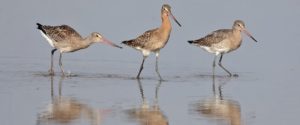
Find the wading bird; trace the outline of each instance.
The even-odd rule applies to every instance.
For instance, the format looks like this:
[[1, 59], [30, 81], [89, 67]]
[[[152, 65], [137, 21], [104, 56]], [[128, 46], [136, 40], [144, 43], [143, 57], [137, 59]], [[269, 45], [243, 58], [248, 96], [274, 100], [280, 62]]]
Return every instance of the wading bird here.
[[116, 47], [121, 48], [123, 48], [111, 42], [102, 36], [100, 33], [94, 32], [85, 38], [81, 37], [81, 35], [76, 31], [68, 25], [54, 26], [40, 25], [42, 24], [37, 23], [37, 29], [41, 31], [42, 36], [46, 38], [46, 39], [53, 48], [51, 52], [51, 66], [49, 72], [50, 75], [54, 75], [53, 66], [53, 56], [55, 51], [58, 50], [60, 51], [59, 61], [59, 65], [63, 76], [64, 75], [65, 75], [62, 64], [62, 55], [63, 53], [74, 52], [89, 47], [91, 44], [99, 42], [99, 43], [103, 43]]
[[[240, 20], [236, 20], [233, 25], [232, 28], [233, 29], [220, 29], [213, 32], [204, 37], [197, 40], [191, 40], [187, 42], [194, 45], [195, 45], [207, 51], [207, 52], [215, 54], [214, 60], [213, 63], [213, 73], [214, 75], [215, 65], [216, 56], [221, 55], [218, 63], [220, 67], [226, 71], [229, 75], [231, 78], [232, 74], [224, 67], [223, 66], [221, 62], [224, 54], [235, 50], [239, 48], [241, 44], [242, 40], [242, 36], [241, 32], [243, 32], [256, 42], [258, 41], [246, 30], [244, 22]], [[234, 76], [239, 76], [236, 74], [234, 74]]]
[[180, 26], [182, 25], [176, 20], [171, 11], [171, 6], [167, 4], [164, 4], [161, 9], [161, 16], [162, 22], [161, 27], [150, 30], [146, 31], [146, 32], [139, 36], [135, 39], [124, 41], [122, 43], [135, 49], [142, 52], [143, 56], [142, 64], [141, 65], [138, 74], [136, 78], [140, 80], [140, 76], [141, 72], [143, 69], [144, 62], [145, 60], [149, 55], [152, 52], [156, 54], [156, 71], [161, 81], [162, 79], [162, 78], [159, 72], [158, 67], [158, 60], [160, 51], [167, 43], [169, 39], [172, 27], [171, 24], [169, 17], [170, 15], [176, 23]]

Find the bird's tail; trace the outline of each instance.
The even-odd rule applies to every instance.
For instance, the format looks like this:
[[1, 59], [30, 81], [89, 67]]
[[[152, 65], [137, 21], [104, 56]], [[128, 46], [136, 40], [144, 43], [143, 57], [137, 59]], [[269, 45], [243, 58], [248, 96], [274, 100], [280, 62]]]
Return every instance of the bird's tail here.
[[128, 40], [126, 41], [122, 41], [122, 44], [128, 45], [132, 45], [133, 44], [133, 40]]
[[187, 43], [193, 44], [196, 42], [192, 40], [190, 40], [186, 42], [189, 42]]
[[42, 30], [42, 25], [40, 23], [36, 23], [37, 27], [38, 25], [37, 29]]
[[45, 35], [46, 33], [44, 29], [43, 30], [43, 25], [39, 23], [36, 23], [37, 27], [38, 25], [37, 29], [41, 30]]

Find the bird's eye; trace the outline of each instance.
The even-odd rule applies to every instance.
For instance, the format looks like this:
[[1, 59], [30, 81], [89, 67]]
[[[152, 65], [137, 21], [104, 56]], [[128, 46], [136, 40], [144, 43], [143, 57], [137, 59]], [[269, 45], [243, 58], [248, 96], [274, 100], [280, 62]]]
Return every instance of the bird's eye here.
[[164, 10], [167, 11], [168, 11], [168, 9], [164, 7]]
[[102, 36], [98, 34], [97, 33], [97, 37], [102, 38]]

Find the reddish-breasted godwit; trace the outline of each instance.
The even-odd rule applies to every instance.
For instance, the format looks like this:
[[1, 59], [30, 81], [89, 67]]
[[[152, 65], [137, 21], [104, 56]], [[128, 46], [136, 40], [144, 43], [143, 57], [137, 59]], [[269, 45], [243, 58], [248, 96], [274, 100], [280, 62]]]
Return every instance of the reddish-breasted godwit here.
[[68, 25], [54, 26], [48, 26], [37, 23], [38, 28], [41, 32], [42, 36], [46, 38], [46, 39], [53, 48], [51, 52], [51, 66], [49, 71], [50, 75], [54, 75], [53, 66], [53, 56], [54, 52], [58, 49], [60, 51], [59, 64], [62, 74], [63, 75], [65, 75], [62, 65], [62, 60], [61, 62], [62, 55], [63, 53], [72, 52], [78, 51], [78, 50], [87, 48], [88, 47], [92, 44], [98, 42], [107, 44], [116, 47], [121, 48], [123, 48], [111, 42], [102, 36], [100, 33], [94, 32], [85, 38], [82, 38], [80, 34]]
[[[256, 42], [258, 41], [246, 30], [244, 22], [240, 20], [236, 20], [233, 25], [232, 28], [233, 29], [220, 29], [213, 32], [204, 37], [197, 40], [195, 40], [187, 41], [191, 44], [193, 44], [202, 48], [208, 52], [211, 53], [215, 54], [214, 60], [213, 63], [213, 75], [214, 73], [216, 56], [221, 55], [218, 63], [220, 67], [226, 71], [229, 75], [231, 77], [232, 75], [227, 69], [223, 67], [221, 62], [222, 60], [223, 55], [226, 53], [228, 53], [237, 49], [240, 47], [242, 41], [242, 37], [241, 32], [243, 32], [251, 38]], [[236, 74], [234, 74], [234, 76], [239, 76]]]
[[156, 71], [161, 81], [162, 79], [162, 78], [159, 72], [158, 67], [158, 60], [160, 51], [167, 43], [169, 39], [172, 27], [171, 24], [169, 17], [170, 15], [178, 25], [181, 26], [181, 25], [172, 14], [170, 5], [166, 4], [164, 4], [161, 9], [161, 14], [162, 22], [161, 27], [150, 30], [146, 31], [146, 32], [139, 36], [135, 39], [124, 41], [122, 43], [133, 48], [137, 49], [137, 50], [142, 52], [143, 56], [143, 60], [138, 73], [137, 78], [138, 80], [140, 77], [141, 72], [143, 69], [143, 65], [145, 60], [149, 55], [152, 52], [156, 54]]

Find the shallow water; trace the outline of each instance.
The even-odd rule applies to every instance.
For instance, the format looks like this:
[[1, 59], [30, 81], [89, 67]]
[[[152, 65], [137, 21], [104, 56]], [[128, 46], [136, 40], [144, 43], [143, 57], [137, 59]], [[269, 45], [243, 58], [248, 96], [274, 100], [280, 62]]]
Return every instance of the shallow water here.
[[[143, 125], [147, 124], [163, 125], [168, 123], [172, 125], [181, 125], [186, 124], [193, 125], [204, 124], [209, 125], [222, 124], [267, 125], [298, 124], [300, 111], [299, 89], [300, 59], [298, 52], [300, 38], [299, 37], [300, 16], [299, 1], [294, 0], [282, 1], [273, 1], [272, 5], [265, 1], [238, 1], [232, 0], [224, 2], [216, 1], [140, 1], [136, 0], [124, 1], [93, 1], [75, 2], [71, 5], [66, 1], [40, 1], [36, 0], [22, 1], [3, 1], [0, 6], [0, 40], [2, 44], [0, 48], [0, 117], [1, 125], [35, 124], [40, 125], [50, 124], [57, 125], [63, 124], [82, 125]], [[173, 22], [173, 30], [168, 45], [161, 51], [159, 63], [160, 73], [165, 81], [159, 81], [155, 71], [155, 59], [153, 55], [146, 60], [141, 81], [134, 79], [142, 60], [141, 54], [131, 48], [125, 47], [121, 50], [104, 45], [96, 44], [87, 49], [72, 53], [64, 54], [63, 61], [65, 70], [69, 73], [71, 77], [61, 77], [57, 63], [58, 54], [55, 55], [55, 76], [51, 77], [46, 74], [50, 63], [50, 47], [46, 41], [36, 29], [36, 22], [52, 25], [67, 24], [73, 27], [84, 36], [94, 31], [100, 32], [109, 39], [116, 43], [133, 38], [145, 31], [160, 25], [160, 8], [163, 3], [169, 3], [172, 7], [172, 12], [184, 27], [179, 27]], [[224, 66], [234, 73], [239, 74], [239, 77], [228, 78], [222, 68], [216, 67], [216, 76], [212, 78], [212, 64], [213, 56], [198, 48], [187, 44], [186, 40], [199, 38], [218, 28], [230, 28], [235, 18], [244, 20], [248, 29], [259, 42], [253, 42], [245, 36], [242, 46], [236, 51], [224, 56], [223, 62]]]

